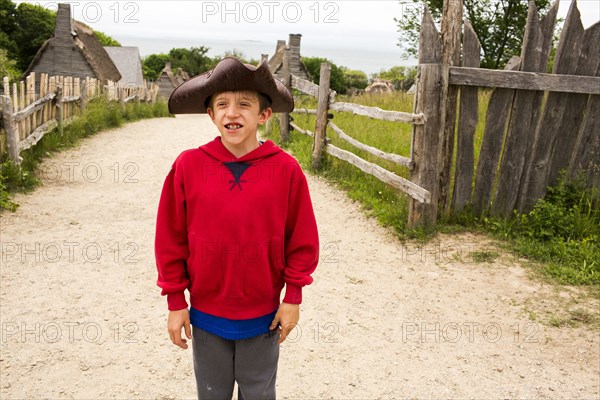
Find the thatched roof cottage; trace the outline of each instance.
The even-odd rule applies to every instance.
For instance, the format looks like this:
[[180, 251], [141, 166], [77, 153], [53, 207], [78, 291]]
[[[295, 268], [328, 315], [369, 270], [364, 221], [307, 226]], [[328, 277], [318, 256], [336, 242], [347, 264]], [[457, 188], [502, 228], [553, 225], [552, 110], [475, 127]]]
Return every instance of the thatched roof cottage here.
[[167, 62], [165, 66], [159, 75], [155, 82], [159, 86], [159, 90], [158, 95], [167, 98], [170, 96], [174, 89], [180, 85], [184, 82], [190, 79], [189, 74], [185, 71], [178, 69], [177, 73], [173, 73], [170, 62]]
[[83, 79], [88, 76], [103, 81], [110, 80], [115, 82], [121, 80], [121, 74], [103, 47], [96, 38], [91, 28], [82, 23], [71, 19], [70, 4], [58, 4], [56, 26], [54, 36], [46, 41], [40, 48], [24, 74], [26, 77], [30, 72], [43, 73], [50, 75], [60, 75], [78, 77]]
[[374, 94], [382, 93], [386, 93], [395, 91], [394, 87], [391, 81], [382, 79], [375, 79], [372, 83], [365, 88], [365, 92], [368, 93], [376, 93]]

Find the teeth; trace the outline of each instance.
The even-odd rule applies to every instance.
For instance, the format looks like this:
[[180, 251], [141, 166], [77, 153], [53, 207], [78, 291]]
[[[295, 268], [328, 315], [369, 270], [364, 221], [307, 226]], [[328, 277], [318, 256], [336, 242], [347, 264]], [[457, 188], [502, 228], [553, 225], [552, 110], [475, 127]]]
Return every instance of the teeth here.
[[241, 125], [231, 124], [230, 124], [225, 127], [228, 127], [230, 129], [237, 129], [241, 128]]

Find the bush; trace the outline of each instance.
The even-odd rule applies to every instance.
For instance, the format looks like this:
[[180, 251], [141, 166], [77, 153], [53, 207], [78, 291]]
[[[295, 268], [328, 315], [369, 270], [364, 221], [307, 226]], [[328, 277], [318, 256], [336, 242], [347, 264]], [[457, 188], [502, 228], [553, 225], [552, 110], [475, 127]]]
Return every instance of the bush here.
[[521, 215], [515, 214], [512, 220], [484, 219], [487, 228], [493, 233], [509, 239], [520, 256], [544, 263], [543, 272], [563, 284], [586, 285], [600, 284], [600, 211], [597, 206], [600, 197], [597, 190], [586, 188], [581, 179], [570, 181], [563, 176], [555, 185], [549, 188], [545, 197], [537, 202], [532, 211]]

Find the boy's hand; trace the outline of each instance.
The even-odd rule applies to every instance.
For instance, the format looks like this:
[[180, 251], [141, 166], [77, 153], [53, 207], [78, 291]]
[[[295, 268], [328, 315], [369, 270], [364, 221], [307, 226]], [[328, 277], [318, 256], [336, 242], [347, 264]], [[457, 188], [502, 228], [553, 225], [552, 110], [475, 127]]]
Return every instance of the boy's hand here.
[[169, 311], [167, 324], [168, 332], [172, 342], [176, 345], [184, 349], [188, 349], [187, 340], [182, 337], [181, 332], [182, 327], [184, 328], [186, 337], [190, 340], [192, 338], [191, 333], [189, 310], [186, 308], [179, 310], [173, 311]]
[[[280, 332], [279, 345], [286, 339], [288, 335], [294, 328], [297, 324], [299, 320], [300, 308], [298, 304], [281, 303], [275, 316], [270, 326], [270, 330], [274, 330], [276, 328]], [[282, 327], [277, 328], [278, 323]]]

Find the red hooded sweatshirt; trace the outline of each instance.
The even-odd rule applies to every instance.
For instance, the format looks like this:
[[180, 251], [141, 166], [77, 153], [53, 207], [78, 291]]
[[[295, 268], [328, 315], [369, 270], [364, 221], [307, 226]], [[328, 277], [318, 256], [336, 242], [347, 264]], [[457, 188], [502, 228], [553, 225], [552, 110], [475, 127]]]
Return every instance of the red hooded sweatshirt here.
[[252, 319], [272, 312], [279, 306], [281, 289], [286, 286], [284, 302], [298, 305], [302, 300], [302, 287], [312, 282], [311, 275], [317, 266], [319, 254], [318, 233], [306, 178], [297, 161], [270, 140], [240, 158], [236, 158], [223, 144], [219, 136], [212, 141], [198, 148], [185, 151], [176, 159], [164, 183], [158, 209], [155, 243], [155, 251], [158, 273], [158, 283], [167, 299], [169, 310], [188, 308], [184, 293], [188, 288], [192, 307], [208, 314], [229, 319]]

